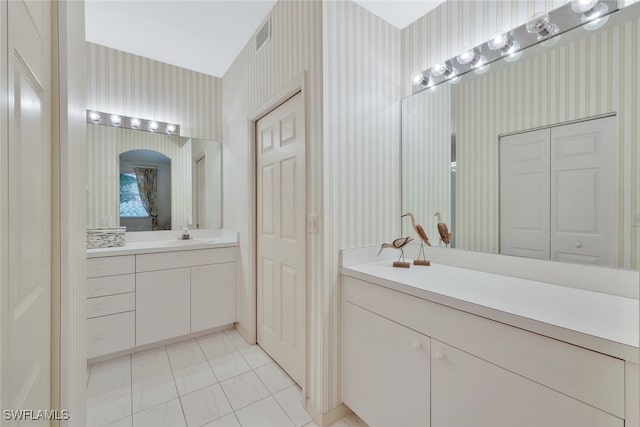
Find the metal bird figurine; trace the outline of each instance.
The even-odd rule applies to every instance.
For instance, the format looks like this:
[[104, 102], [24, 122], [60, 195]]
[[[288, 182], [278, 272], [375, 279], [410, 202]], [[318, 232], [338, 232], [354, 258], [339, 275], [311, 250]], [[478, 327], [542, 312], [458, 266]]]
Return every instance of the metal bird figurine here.
[[440, 242], [442, 242], [447, 246], [449, 245], [453, 237], [453, 233], [449, 233], [447, 225], [441, 220], [441, 215], [439, 211], [437, 211], [434, 216], [437, 216], [437, 228], [440, 235]]
[[401, 216], [404, 217], [408, 216], [411, 220], [412, 225], [414, 229], [420, 238], [421, 242], [420, 249], [418, 256], [416, 260], [414, 260], [414, 264], [419, 265], [430, 265], [430, 261], [426, 260], [426, 256], [424, 252], [424, 245], [431, 246], [427, 235], [424, 229], [420, 224], [416, 224], [414, 216], [412, 213], [407, 213]]
[[[382, 243], [380, 250], [377, 255], [380, 255], [383, 249], [387, 248], [400, 249], [401, 255], [396, 262], [392, 263], [394, 267], [398, 267], [409, 268], [410, 264], [405, 262], [403, 248], [414, 239], [410, 237], [404, 237], [396, 239], [391, 243]], [[402, 259], [402, 262], [399, 260]]]

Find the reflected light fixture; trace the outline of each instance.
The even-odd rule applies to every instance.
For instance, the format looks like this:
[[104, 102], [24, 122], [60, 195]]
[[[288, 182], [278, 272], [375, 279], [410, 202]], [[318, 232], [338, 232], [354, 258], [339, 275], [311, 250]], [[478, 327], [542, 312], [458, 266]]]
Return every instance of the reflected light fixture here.
[[155, 121], [151, 121], [149, 124], [149, 130], [153, 132], [154, 132], [158, 129], [159, 125], [158, 122]]
[[534, 14], [530, 20], [526, 24], [526, 28], [529, 33], [533, 34], [537, 34], [538, 41], [543, 40], [552, 36], [559, 32], [559, 28], [558, 25], [551, 23], [547, 12], [539, 12]]
[[582, 23], [587, 23], [593, 21], [600, 21], [598, 22], [588, 26], [585, 24], [585, 28], [589, 30], [594, 30], [601, 27], [609, 18], [603, 19], [601, 18], [607, 13], [609, 9], [607, 4], [599, 1], [600, 0], [572, 0], [571, 5], [573, 11], [577, 13], [581, 14], [580, 19]]
[[175, 125], [172, 124], [168, 124], [166, 127], [166, 133], [168, 134], [172, 134], [174, 133], [176, 128]]
[[90, 111], [92, 112], [89, 112], [89, 116], [90, 120], [94, 123], [98, 123], [101, 121], [101, 117], [100, 114], [94, 111]]
[[113, 114], [110, 118], [111, 123], [115, 126], [119, 126], [122, 122], [121, 116]]
[[603, 17], [589, 21], [583, 25], [586, 30], [593, 31], [598, 29], [605, 25], [609, 19], [609, 15]]

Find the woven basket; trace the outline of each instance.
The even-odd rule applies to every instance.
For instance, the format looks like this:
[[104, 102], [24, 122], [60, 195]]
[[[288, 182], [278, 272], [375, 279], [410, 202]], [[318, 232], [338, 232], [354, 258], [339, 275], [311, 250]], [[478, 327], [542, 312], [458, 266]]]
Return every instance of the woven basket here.
[[126, 227], [103, 227], [99, 228], [87, 228], [87, 249], [115, 247], [120, 247], [125, 246], [125, 235]]

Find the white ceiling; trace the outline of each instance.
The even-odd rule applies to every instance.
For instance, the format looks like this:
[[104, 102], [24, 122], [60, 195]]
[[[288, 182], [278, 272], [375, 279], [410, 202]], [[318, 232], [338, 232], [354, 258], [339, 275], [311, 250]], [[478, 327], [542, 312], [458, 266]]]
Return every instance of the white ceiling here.
[[353, 1], [389, 23], [400, 29], [403, 29], [430, 11], [434, 9], [439, 5], [445, 2], [445, 0], [353, 0]]
[[[271, 10], [277, 0], [85, 0], [85, 31], [87, 41], [214, 76], [222, 77]], [[354, 0], [360, 5], [396, 27], [402, 29], [445, 1], [443, 0]]]

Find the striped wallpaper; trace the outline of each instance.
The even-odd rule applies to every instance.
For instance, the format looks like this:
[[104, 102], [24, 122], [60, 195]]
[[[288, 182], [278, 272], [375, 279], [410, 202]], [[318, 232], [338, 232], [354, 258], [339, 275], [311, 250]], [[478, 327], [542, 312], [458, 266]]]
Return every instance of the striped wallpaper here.
[[325, 351], [328, 386], [325, 410], [331, 409], [341, 402], [339, 390], [339, 322], [340, 316], [337, 256], [341, 248], [352, 248], [388, 242], [399, 236], [400, 199], [399, 150], [400, 124], [401, 70], [400, 31], [351, 1], [323, 1], [323, 68], [324, 138], [323, 157], [324, 188], [323, 231], [325, 262], [325, 325], [329, 346]]
[[[253, 165], [254, 161], [250, 115], [265, 104], [284, 87], [299, 78], [302, 73], [306, 73], [305, 97], [307, 106], [307, 166], [307, 211], [320, 213], [324, 202], [322, 191], [322, 5], [320, 1], [278, 1], [271, 12], [271, 40], [256, 53], [253, 38], [248, 42], [222, 79], [223, 183], [223, 227], [239, 231], [241, 258], [241, 285], [238, 310], [239, 326], [249, 337], [255, 337], [255, 225], [252, 212], [255, 203]], [[323, 281], [323, 254], [320, 236], [307, 234], [307, 268], [309, 296], [308, 319], [309, 358], [307, 392], [310, 402], [319, 410], [326, 405], [327, 399], [325, 395], [328, 367], [324, 356], [330, 343], [336, 339], [327, 335], [324, 326], [328, 311], [326, 307], [332, 298]]]
[[216, 140], [220, 140], [222, 135], [221, 122], [221, 79], [91, 43], [86, 42], [87, 70], [87, 108], [112, 113], [179, 124], [182, 136]]
[[[451, 226], [451, 168], [452, 98], [453, 85], [446, 85], [434, 91], [426, 91], [404, 99], [402, 103], [402, 213], [411, 212], [416, 216], [416, 222], [423, 227], [433, 246], [439, 244], [439, 235], [437, 229], [437, 218], [433, 215], [439, 210], [443, 220]], [[402, 227], [403, 235], [415, 235], [408, 218], [403, 221]]]
[[109, 225], [117, 225], [119, 221], [119, 154], [131, 150], [142, 149], [160, 152], [171, 159], [171, 220], [173, 229], [180, 229], [192, 223], [192, 168], [191, 141], [184, 138], [108, 126], [94, 125], [87, 125], [88, 204], [87, 221], [88, 226], [101, 226], [105, 220]]

